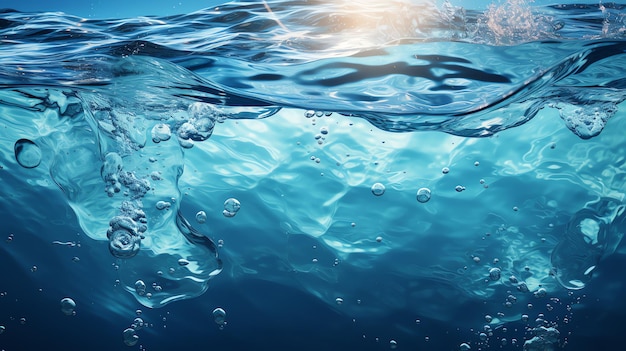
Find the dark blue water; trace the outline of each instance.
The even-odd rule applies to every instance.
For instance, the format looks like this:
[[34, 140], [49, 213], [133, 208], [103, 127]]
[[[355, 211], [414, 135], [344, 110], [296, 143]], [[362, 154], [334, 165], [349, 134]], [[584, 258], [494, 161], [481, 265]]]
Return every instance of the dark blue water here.
[[460, 4], [447, 2], [274, 1], [134, 6], [98, 11], [98, 1], [88, 5], [11, 3], [0, 14], [0, 175], [1, 215], [0, 348], [6, 350], [163, 350], [184, 349], [261, 350], [551, 350], [618, 350], [626, 311], [624, 275], [625, 185], [626, 6], [618, 3], [550, 4], [514, 0], [503, 3]]

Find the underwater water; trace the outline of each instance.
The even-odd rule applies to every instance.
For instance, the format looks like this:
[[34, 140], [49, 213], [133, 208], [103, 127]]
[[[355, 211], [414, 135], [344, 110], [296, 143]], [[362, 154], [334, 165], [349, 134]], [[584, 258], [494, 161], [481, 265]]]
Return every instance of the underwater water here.
[[99, 15], [82, 4], [51, 9], [49, 4], [0, 4], [0, 28], [0, 266], [0, 350], [168, 350], [189, 348], [231, 350], [620, 350], [626, 310], [625, 194], [626, 190], [626, 5], [617, 3], [478, 2], [279, 0], [266, 1], [207, 2], [192, 11], [176, 12], [190, 4], [161, 5], [159, 1]]

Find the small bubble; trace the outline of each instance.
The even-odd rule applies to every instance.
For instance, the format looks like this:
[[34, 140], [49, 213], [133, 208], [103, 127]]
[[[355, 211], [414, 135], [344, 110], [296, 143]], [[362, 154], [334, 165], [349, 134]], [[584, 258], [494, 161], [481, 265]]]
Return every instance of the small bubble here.
[[135, 291], [138, 295], [142, 296], [145, 294], [146, 290], [146, 284], [141, 280], [137, 280], [135, 283]]
[[519, 209], [517, 206], [514, 206], [513, 209], [513, 211], [517, 212]]
[[223, 308], [217, 307], [219, 308], [215, 308], [212, 313], [214, 318], [215, 323], [221, 326], [222, 326], [227, 323], [226, 322], [225, 317], [226, 319], [226, 312]]
[[16, 160], [21, 167], [28, 168], [34, 168], [38, 166], [41, 162], [42, 158], [42, 154], [41, 150], [37, 144], [30, 140], [26, 139], [19, 139], [14, 145], [14, 151]]
[[382, 236], [378, 236], [377, 238], [376, 236], [376, 241], [380, 243], [380, 241], [381, 243], [383, 239]]
[[185, 266], [189, 265], [190, 262], [187, 260], [182, 258], [178, 260], [179, 267], [180, 266]]
[[158, 201], [156, 204], [156, 208], [159, 210], [169, 209], [171, 207], [171, 203], [166, 201]]
[[241, 205], [239, 201], [237, 199], [233, 198], [229, 198], [224, 202], [224, 206], [223, 215], [226, 217], [234, 217], [240, 209]]
[[478, 167], [480, 164], [478, 161], [475, 161], [474, 164], [474, 166]]
[[459, 350], [462, 351], [467, 351], [471, 349], [470, 345], [466, 343], [462, 343], [461, 345], [460, 343]]
[[305, 111], [304, 115], [306, 118], [310, 118], [315, 117], [315, 113], [316, 114], [314, 110], [308, 110], [306, 111]]
[[25, 323], [26, 325], [26, 319], [27, 318], [24, 317], [20, 318], [20, 324], [24, 325]]
[[343, 304], [344, 300], [342, 298], [338, 297], [335, 300], [336, 304], [339, 305]]
[[390, 348], [392, 349], [396, 349], [398, 346], [397, 342], [394, 340], [390, 340], [389, 345], [390, 343]]
[[162, 141], [166, 141], [170, 139], [171, 137], [171, 131], [169, 125], [162, 123], [160, 123], [155, 125], [152, 129], [151, 133], [152, 137], [152, 141], [155, 143], [158, 143]]
[[4, 332], [6, 329], [6, 327], [2, 325], [0, 325], [0, 334], [4, 333]]
[[493, 281], [495, 281], [500, 280], [501, 274], [501, 270], [498, 268], [494, 267], [489, 270], [489, 278]]
[[66, 298], [61, 299], [60, 303], [61, 307], [61, 311], [66, 315], [74, 315], [76, 304], [74, 300], [70, 298], [66, 297]]
[[327, 135], [329, 131], [328, 127], [325, 126], [320, 128], [320, 133], [323, 135]]
[[382, 196], [385, 192], [386, 188], [385, 187], [382, 183], [376, 183], [371, 186], [371, 192], [376, 196]]
[[354, 223], [353, 221], [351, 224], [351, 227], [355, 227], [356, 225], [355, 221]]
[[123, 341], [125, 345], [130, 346], [134, 346], [138, 341], [139, 337], [136, 333], [135, 329], [131, 328], [128, 328], [123, 331]]
[[321, 161], [321, 159], [319, 158], [315, 158], [315, 160], [314, 160], [316, 163], [320, 163]]
[[417, 201], [421, 203], [425, 203], [429, 201], [431, 198], [431, 193], [430, 189], [426, 188], [420, 188], [417, 192], [416, 197]]
[[455, 189], [457, 192], [461, 192], [467, 189], [464, 186], [458, 185], [455, 187]]
[[202, 224], [206, 222], [207, 218], [207, 216], [205, 212], [203, 211], [199, 211], [198, 213], [197, 211], [196, 218], [195, 216], [197, 222], [200, 224]]
[[475, 263], [479, 263], [480, 262], [480, 258], [478, 256], [474, 256], [473, 259], [473, 260]]
[[444, 174], [448, 174], [450, 170], [448, 167], [443, 167], [442, 169], [442, 173]]

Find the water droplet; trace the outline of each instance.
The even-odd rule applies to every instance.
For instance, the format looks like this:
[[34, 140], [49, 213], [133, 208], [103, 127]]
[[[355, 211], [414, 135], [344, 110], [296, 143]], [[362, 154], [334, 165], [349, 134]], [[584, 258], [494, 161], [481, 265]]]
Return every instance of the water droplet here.
[[371, 192], [376, 196], [382, 196], [385, 192], [386, 188], [385, 187], [382, 183], [376, 183], [371, 186]]
[[125, 345], [130, 346], [134, 346], [138, 341], [139, 337], [136, 333], [134, 328], [128, 328], [123, 331], [123, 340]]
[[223, 215], [226, 217], [234, 217], [239, 210], [241, 206], [239, 201], [237, 199], [233, 198], [229, 198], [224, 202], [224, 206]]
[[15, 143], [14, 147], [15, 157], [19, 165], [25, 168], [34, 168], [38, 166], [41, 162], [42, 157], [42, 153], [39, 147], [33, 141], [26, 139], [20, 139]]
[[152, 141], [155, 143], [158, 143], [162, 141], [166, 141], [170, 139], [171, 137], [171, 131], [169, 125], [162, 123], [160, 123], [155, 125], [152, 129], [151, 133], [152, 137]]
[[61, 311], [66, 315], [73, 315], [76, 304], [73, 299], [67, 297], [62, 299], [61, 299], [60, 303], [61, 307]]
[[431, 197], [431, 193], [430, 189], [426, 188], [420, 188], [417, 192], [417, 193], [416, 197], [418, 202], [423, 203], [425, 203], [429, 201]]
[[214, 318], [215, 323], [221, 326], [225, 324], [226, 322], [225, 317], [226, 319], [226, 313], [224, 309], [217, 307], [219, 308], [215, 308], [212, 313]]
[[207, 218], [206, 213], [207, 212], [202, 211], [198, 211], [198, 213], [196, 213], [196, 222], [200, 223], [201, 224], [205, 223]]

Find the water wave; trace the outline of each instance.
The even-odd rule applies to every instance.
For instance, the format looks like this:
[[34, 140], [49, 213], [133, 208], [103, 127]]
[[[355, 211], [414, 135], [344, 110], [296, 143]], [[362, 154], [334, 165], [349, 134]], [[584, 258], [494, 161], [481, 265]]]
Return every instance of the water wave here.
[[[587, 287], [601, 260], [616, 251], [624, 232], [623, 102], [626, 98], [626, 50], [624, 5], [613, 3], [531, 7], [526, 1], [515, 0], [480, 11], [426, 2], [263, 1], [231, 3], [185, 15], [103, 20], [90, 20], [59, 13], [23, 13], [4, 9], [0, 14], [0, 113], [3, 130], [0, 163], [10, 173], [5, 184], [19, 184], [23, 173], [34, 188], [62, 190], [83, 232], [96, 242], [106, 243], [115, 265], [118, 284], [144, 306], [157, 307], [203, 294], [218, 273], [235, 280], [250, 277], [296, 287], [353, 316], [369, 316], [402, 309], [443, 321], [469, 321], [454, 307], [482, 300], [491, 315], [505, 306], [507, 312], [488, 322], [495, 327], [520, 318], [529, 300]], [[549, 323], [537, 322], [536, 335], [553, 335]], [[21, 203], [37, 203], [33, 196], [24, 194]], [[70, 241], [54, 237], [57, 246]]]

